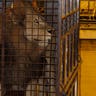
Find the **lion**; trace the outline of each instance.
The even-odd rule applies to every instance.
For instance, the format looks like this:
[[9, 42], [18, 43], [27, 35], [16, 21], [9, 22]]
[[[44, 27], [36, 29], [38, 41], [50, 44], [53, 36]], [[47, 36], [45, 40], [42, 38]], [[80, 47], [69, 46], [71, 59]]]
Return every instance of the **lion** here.
[[[30, 2], [22, 0], [17, 0], [17, 2], [15, 1], [13, 2], [11, 7], [10, 10], [6, 16], [6, 30], [4, 33], [3, 40], [4, 38], [5, 56], [5, 62], [3, 72], [2, 74], [4, 75], [2, 79], [2, 77], [0, 77], [1, 82], [3, 79], [3, 86], [4, 96], [8, 96], [19, 95], [17, 96], [25, 95], [25, 91], [28, 84], [31, 80], [33, 81], [38, 80], [43, 74], [44, 76], [44, 72], [43, 70], [47, 63], [46, 56], [45, 58], [46, 49], [48, 46], [51, 40], [52, 35], [51, 32], [54, 31], [54, 28], [53, 28], [45, 22], [43, 17], [39, 14], [36, 12], [35, 12], [30, 3]], [[0, 30], [0, 44], [2, 47], [2, 30]], [[0, 15], [0, 21], [2, 21], [2, 17]], [[0, 75], [2, 71], [0, 68]], [[2, 27], [2, 22], [0, 26]], [[2, 65], [1, 63], [0, 66]], [[2, 56], [1, 57], [2, 59]]]

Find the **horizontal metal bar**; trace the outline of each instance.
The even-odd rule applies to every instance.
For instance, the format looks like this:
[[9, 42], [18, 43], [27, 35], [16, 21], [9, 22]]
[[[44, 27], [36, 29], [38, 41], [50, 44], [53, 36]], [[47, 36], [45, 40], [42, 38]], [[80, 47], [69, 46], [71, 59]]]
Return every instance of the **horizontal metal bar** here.
[[92, 1], [96, 1], [94, 0], [80, 0], [85, 2], [88, 1], [86, 2], [90, 1], [88, 2]]
[[68, 32], [65, 33], [67, 34], [65, 34], [60, 38], [62, 39], [66, 38], [67, 35], [71, 34], [74, 30], [74, 29], [78, 27], [79, 23], [77, 23], [73, 26], [72, 26]]
[[86, 24], [91, 23], [92, 24], [96, 24], [96, 19], [92, 19], [88, 20], [90, 19], [86, 20], [80, 19], [80, 24]]
[[70, 16], [79, 11], [79, 7], [78, 9], [72, 11], [68, 14], [66, 16], [62, 16], [62, 19], [65, 19]]
[[80, 28], [80, 30], [94, 30], [95, 32], [96, 28]]

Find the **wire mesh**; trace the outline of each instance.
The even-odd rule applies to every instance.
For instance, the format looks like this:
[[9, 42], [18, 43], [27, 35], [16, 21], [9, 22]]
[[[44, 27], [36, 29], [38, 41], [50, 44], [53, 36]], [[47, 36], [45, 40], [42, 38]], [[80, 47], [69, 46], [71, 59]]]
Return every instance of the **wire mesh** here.
[[[1, 87], [2, 93], [2, 95], [7, 96], [14, 96], [18, 95], [19, 96], [23, 95], [36, 96], [49, 96], [56, 95], [56, 68], [57, 62], [56, 57], [57, 59], [56, 44], [56, 29], [57, 24], [52, 22], [58, 22], [54, 19], [58, 16], [57, 15], [55, 11], [56, 3], [53, 3], [57, 0], [47, 1], [38, 1], [38, 6], [32, 6], [32, 2], [31, 0], [27, 1], [21, 0], [8, 0], [4, 1], [4, 0], [1, 3], [1, 11], [3, 15], [1, 15], [6, 17], [4, 18], [0, 17], [3, 20], [4, 24], [1, 24], [2, 30], [3, 35], [2, 33], [3, 38], [2, 38], [4, 45], [3, 47], [1, 46], [4, 52], [1, 58], [3, 60], [1, 73], [1, 78], [2, 84], [1, 82], [2, 88]], [[40, 9], [41, 7], [43, 11], [39, 11]], [[5, 27], [4, 23], [5, 24], [7, 25]], [[51, 14], [49, 13], [47, 12], [51, 12]]]
[[[67, 83], [71, 73], [75, 70], [78, 65], [77, 66], [78, 52], [78, 33], [79, 11], [78, 12], [79, 5], [79, 0], [4, 0], [0, 1], [0, 10], [1, 14], [0, 19], [0, 53], [1, 51], [0, 57], [1, 61], [0, 66], [0, 72], [1, 78], [0, 76], [1, 84], [1, 96], [61, 96], [65, 94], [65, 96], [70, 93], [69, 91], [61, 90], [61, 84], [65, 85]], [[71, 86], [75, 86], [77, 83], [72, 82]], [[78, 96], [73, 94], [76, 91], [72, 91], [73, 96]], [[69, 89], [72, 90], [76, 90], [73, 87]], [[76, 80], [75, 79], [76, 75], [74, 78], [74, 82]]]

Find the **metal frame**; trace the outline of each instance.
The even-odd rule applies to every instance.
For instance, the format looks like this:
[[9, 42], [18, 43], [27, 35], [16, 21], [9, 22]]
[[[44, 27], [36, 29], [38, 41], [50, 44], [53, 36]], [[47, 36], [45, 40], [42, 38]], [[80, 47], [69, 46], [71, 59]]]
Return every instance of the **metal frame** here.
[[[61, 0], [62, 4], [63, 2], [62, 6], [64, 10], [63, 9], [61, 14], [62, 14], [61, 18], [62, 17], [61, 23], [62, 27], [61, 32], [61, 47], [60, 49], [61, 57], [60, 61], [61, 60], [61, 66], [60, 70], [61, 68], [60, 76], [61, 74], [60, 78], [61, 90], [62, 90], [61, 92], [69, 96], [72, 95], [70, 96], [75, 96], [72, 93], [71, 89], [73, 89], [70, 87], [74, 85], [71, 84], [74, 84], [74, 79], [78, 77], [78, 43], [79, 31], [78, 33], [79, 29], [79, 19], [78, 21], [79, 17], [79, 1], [75, 0]], [[77, 94], [76, 96], [78, 96]]]
[[[87, 21], [87, 24], [89, 20], [89, 22], [92, 21], [90, 22], [94, 21], [92, 22], [96, 21], [96, 8], [95, 10], [96, 3], [95, 5], [96, 1], [94, 0], [81, 0], [80, 3], [81, 3], [80, 6], [80, 21], [82, 22]], [[83, 3], [84, 3], [86, 4], [87, 5], [82, 8]], [[94, 4], [94, 5], [93, 6], [93, 4]], [[86, 7], [87, 7], [87, 8], [86, 9]]]

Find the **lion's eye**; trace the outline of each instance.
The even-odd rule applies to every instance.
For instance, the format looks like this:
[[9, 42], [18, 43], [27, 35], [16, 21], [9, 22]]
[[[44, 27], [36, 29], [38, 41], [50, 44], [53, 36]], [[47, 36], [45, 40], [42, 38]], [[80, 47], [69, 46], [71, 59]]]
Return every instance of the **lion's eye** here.
[[35, 19], [34, 22], [39, 24], [39, 23], [38, 19]]

